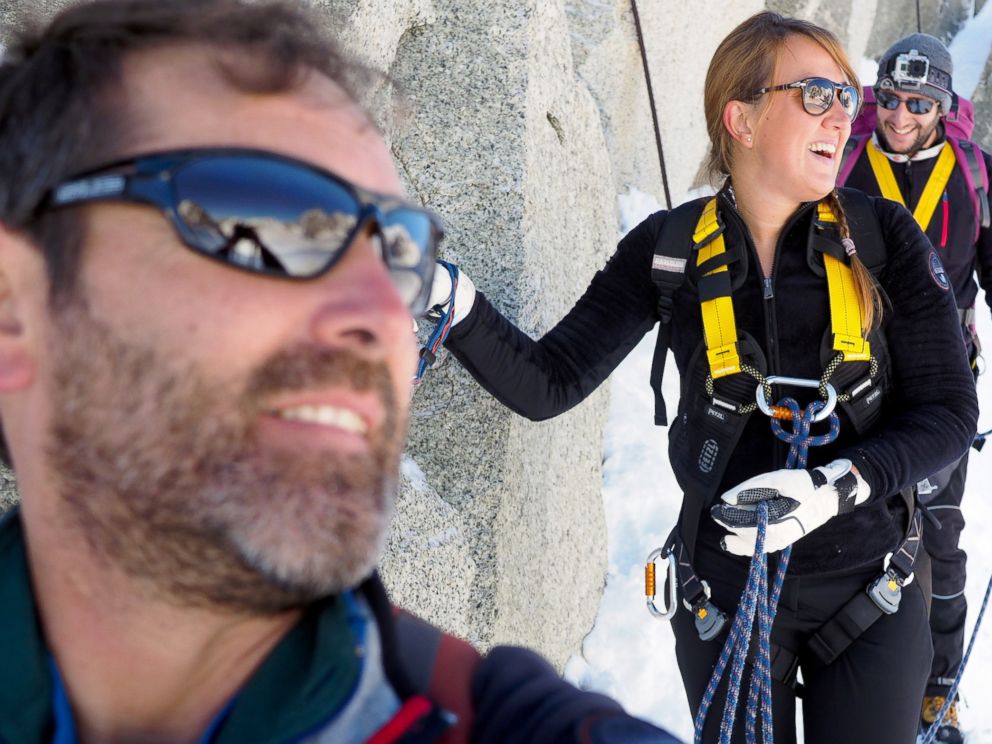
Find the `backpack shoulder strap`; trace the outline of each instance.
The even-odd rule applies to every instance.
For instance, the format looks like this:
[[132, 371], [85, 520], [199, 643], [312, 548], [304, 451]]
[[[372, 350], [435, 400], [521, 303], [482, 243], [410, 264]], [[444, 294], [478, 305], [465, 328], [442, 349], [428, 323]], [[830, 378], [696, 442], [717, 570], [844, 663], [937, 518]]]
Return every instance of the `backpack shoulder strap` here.
[[963, 173], [968, 186], [977, 220], [975, 240], [978, 239], [978, 230], [990, 227], [989, 187], [989, 175], [984, 158], [981, 151], [973, 141], [967, 139], [952, 137], [948, 137], [948, 141], [954, 151]]
[[658, 308], [659, 324], [657, 341], [650, 374], [650, 383], [655, 395], [655, 425], [665, 426], [668, 422], [666, 408], [662, 393], [664, 369], [671, 337], [671, 325], [674, 294], [683, 283], [689, 257], [692, 251], [694, 229], [707, 200], [695, 200], [668, 211], [655, 245], [651, 271], [652, 279], [658, 289]]
[[415, 691], [457, 716], [457, 722], [440, 740], [441, 744], [467, 743], [474, 715], [471, 697], [471, 680], [481, 660], [480, 654], [468, 643], [454, 636], [445, 633], [403, 609], [394, 608], [394, 624], [397, 654], [401, 665]]
[[859, 157], [864, 150], [871, 135], [867, 134], [860, 135], [851, 135], [846, 143], [842, 156], [841, 164], [836, 181], [837, 186], [843, 186], [849, 177]]
[[840, 188], [838, 192], [857, 248], [858, 256], [869, 271], [877, 277], [886, 264], [886, 246], [881, 227], [870, 196], [856, 189]]

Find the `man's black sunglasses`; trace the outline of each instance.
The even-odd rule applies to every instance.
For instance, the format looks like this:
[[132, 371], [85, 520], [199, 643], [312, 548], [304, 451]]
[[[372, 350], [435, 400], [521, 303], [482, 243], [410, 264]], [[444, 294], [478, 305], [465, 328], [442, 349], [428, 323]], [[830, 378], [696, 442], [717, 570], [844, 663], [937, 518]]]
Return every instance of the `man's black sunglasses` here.
[[414, 315], [422, 315], [430, 291], [438, 244], [443, 234], [439, 218], [430, 211], [397, 198], [373, 194], [328, 171], [294, 159], [265, 151], [229, 148], [156, 152], [105, 165], [66, 181], [50, 190], [42, 210], [98, 201], [124, 201], [153, 205], [165, 214], [183, 243], [195, 252], [255, 274], [294, 279], [310, 279], [326, 273], [341, 258], [360, 232], [372, 224], [381, 245], [381, 254], [398, 293]]
[[937, 102], [928, 98], [916, 98], [900, 99], [899, 97], [880, 91], [876, 95], [876, 103], [880, 106], [887, 110], [893, 111], [897, 109], [901, 103], [905, 103], [908, 111], [912, 114], [919, 115], [928, 114]]

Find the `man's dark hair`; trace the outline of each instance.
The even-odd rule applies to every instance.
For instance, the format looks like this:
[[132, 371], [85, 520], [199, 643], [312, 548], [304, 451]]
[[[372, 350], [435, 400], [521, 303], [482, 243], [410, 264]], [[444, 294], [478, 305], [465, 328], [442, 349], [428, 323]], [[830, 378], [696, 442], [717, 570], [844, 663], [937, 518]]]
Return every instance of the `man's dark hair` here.
[[253, 93], [276, 93], [294, 88], [311, 69], [328, 77], [355, 98], [354, 88], [366, 79], [370, 71], [346, 57], [334, 42], [321, 33], [319, 21], [298, 2], [275, 0], [255, 3], [244, 0], [95, 0], [72, 5], [44, 27], [25, 19], [20, 25], [28, 28], [12, 41], [0, 64], [0, 222], [23, 231], [44, 251], [53, 303], [72, 294], [83, 236], [77, 210], [64, 210], [38, 215], [38, 207], [47, 191], [62, 180], [117, 157], [131, 131], [113, 95], [119, 90], [124, 58], [133, 53], [175, 44], [201, 43], [216, 51], [216, 69], [235, 89]]

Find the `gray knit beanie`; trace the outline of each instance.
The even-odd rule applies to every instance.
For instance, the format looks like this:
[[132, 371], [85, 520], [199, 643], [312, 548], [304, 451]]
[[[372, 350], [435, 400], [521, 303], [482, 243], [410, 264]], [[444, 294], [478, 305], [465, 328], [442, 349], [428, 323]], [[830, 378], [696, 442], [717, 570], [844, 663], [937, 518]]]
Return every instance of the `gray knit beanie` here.
[[940, 40], [928, 34], [916, 33], [897, 41], [880, 58], [878, 70], [878, 79], [874, 87], [875, 92], [894, 89], [908, 93], [915, 93], [938, 100], [944, 115], [950, 111], [952, 100], [952, 81], [953, 63], [949, 51]]

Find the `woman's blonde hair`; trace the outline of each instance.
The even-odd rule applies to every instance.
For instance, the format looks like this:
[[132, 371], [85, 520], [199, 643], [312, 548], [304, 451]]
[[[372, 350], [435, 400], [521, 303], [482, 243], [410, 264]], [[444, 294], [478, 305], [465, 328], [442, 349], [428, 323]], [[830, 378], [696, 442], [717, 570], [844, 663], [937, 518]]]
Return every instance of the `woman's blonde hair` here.
[[[847, 82], [860, 89], [860, 82], [838, 38], [829, 31], [809, 22], [766, 11], [750, 17], [735, 28], [721, 43], [715, 52], [707, 72], [704, 91], [704, 108], [710, 148], [706, 166], [711, 180], [718, 181], [730, 175], [733, 162], [733, 138], [723, 123], [723, 111], [730, 101], [754, 102], [757, 91], [771, 83], [778, 55], [790, 36], [803, 36], [820, 45], [836, 63], [843, 73]], [[870, 329], [881, 320], [882, 298], [874, 279], [855, 253], [850, 259], [865, 328]], [[842, 238], [851, 238], [848, 223], [835, 188], [827, 198], [837, 218]]]

